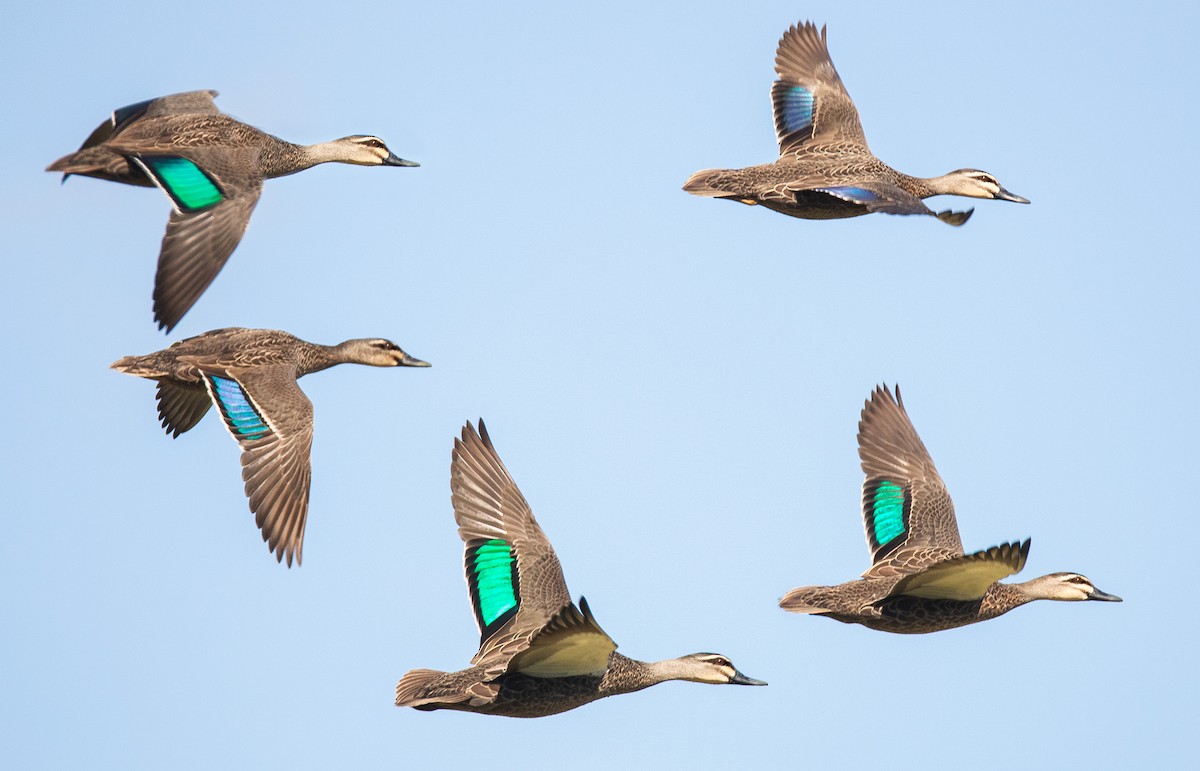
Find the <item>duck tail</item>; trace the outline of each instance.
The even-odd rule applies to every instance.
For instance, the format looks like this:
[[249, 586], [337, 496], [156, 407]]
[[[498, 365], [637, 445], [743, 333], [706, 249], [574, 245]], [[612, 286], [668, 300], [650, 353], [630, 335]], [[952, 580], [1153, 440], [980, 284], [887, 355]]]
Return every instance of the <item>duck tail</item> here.
[[828, 596], [828, 587], [812, 586], [794, 588], [787, 592], [779, 601], [780, 607], [790, 612], [805, 614], [819, 614], [832, 612]]
[[77, 153], [72, 153], [62, 157], [45, 168], [46, 172], [64, 172], [60, 184], [65, 184], [68, 178], [77, 172], [72, 165]]
[[69, 169], [76, 153], [72, 153], [62, 157], [45, 168], [46, 172], [64, 172]]
[[414, 669], [405, 674], [396, 686], [395, 704], [399, 707], [412, 707], [425, 710], [431, 710], [471, 700], [474, 696], [469, 689], [463, 689], [460, 682], [454, 682], [446, 672], [427, 669]]
[[704, 197], [727, 197], [734, 195], [732, 191], [721, 186], [724, 170], [716, 169], [708, 169], [697, 172], [690, 176], [681, 189], [691, 194]]
[[124, 373], [142, 377], [157, 377], [166, 374], [160, 367], [154, 366], [153, 362], [147, 356], [126, 356], [112, 363], [110, 368]]

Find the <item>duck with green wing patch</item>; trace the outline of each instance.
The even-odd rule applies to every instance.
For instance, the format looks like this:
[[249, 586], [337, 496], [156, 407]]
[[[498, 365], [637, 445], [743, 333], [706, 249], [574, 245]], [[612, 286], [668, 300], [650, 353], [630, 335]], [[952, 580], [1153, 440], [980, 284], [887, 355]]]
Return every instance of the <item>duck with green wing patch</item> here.
[[557, 556], [492, 444], [482, 420], [478, 431], [468, 422], [454, 446], [451, 473], [452, 502], [460, 536], [464, 543], [464, 565], [470, 600], [480, 632], [480, 647], [469, 668], [451, 673], [420, 668], [406, 673], [397, 686], [395, 704], [423, 710], [447, 709], [515, 717], [539, 717], [563, 712], [604, 697], [636, 691], [673, 679], [715, 684], [766, 685], [740, 673], [724, 655], [701, 652], [659, 662], [641, 662], [616, 653], [616, 644], [598, 624], [586, 600], [572, 603]]
[[1091, 600], [1121, 602], [1121, 598], [1100, 591], [1085, 577], [1075, 573], [1054, 573], [1022, 583], [1004, 584], [999, 581], [1024, 569], [1031, 541], [1007, 543], [971, 554], [964, 554], [952, 501], [928, 453], [906, 413], [897, 386], [894, 397], [886, 386], [877, 388], [864, 406], [858, 432], [859, 453], [866, 478], [863, 484], [862, 511], [865, 533], [874, 563], [860, 579], [834, 586], [811, 586], [792, 589], [779, 601], [782, 608], [797, 613], [819, 615], [884, 631], [900, 633], [929, 633], [990, 619], [1034, 600]]
[[160, 327], [170, 332], [214, 279], [243, 236], [261, 192], [263, 180], [288, 175], [322, 163], [335, 162], [369, 166], [415, 167], [419, 164], [396, 157], [377, 136], [355, 135], [307, 146], [289, 143], [225, 115], [213, 104], [217, 91], [207, 90], [168, 95], [118, 109], [89, 136], [79, 150], [55, 161], [47, 170], [64, 173], [63, 180], [74, 174], [133, 185], [160, 188], [174, 205], [162, 243], [153, 293], [155, 319]]
[[180, 341], [166, 349], [143, 356], [128, 356], [110, 365], [116, 370], [157, 381], [158, 413], [164, 429], [175, 437], [193, 428], [214, 405], [231, 435], [240, 444], [245, 491], [263, 538], [279, 560], [301, 562], [311, 477], [310, 454], [313, 431], [313, 406], [296, 382], [299, 377], [346, 362], [383, 367], [427, 367], [431, 365], [407, 354], [391, 341], [377, 338], [349, 340], [334, 346], [313, 344], [278, 330], [225, 328]]

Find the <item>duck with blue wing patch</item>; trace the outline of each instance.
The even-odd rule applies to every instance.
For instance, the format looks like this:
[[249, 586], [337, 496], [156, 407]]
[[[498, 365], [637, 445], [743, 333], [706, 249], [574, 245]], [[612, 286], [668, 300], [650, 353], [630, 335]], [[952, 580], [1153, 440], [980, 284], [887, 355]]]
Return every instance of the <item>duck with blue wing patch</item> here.
[[412, 357], [390, 341], [379, 338], [349, 340], [334, 346], [315, 345], [278, 330], [224, 328], [180, 341], [166, 349], [144, 356], [128, 356], [112, 364], [113, 369], [157, 381], [159, 416], [165, 430], [175, 436], [190, 430], [214, 404], [226, 427], [242, 449], [241, 458], [246, 495], [264, 539], [279, 560], [301, 562], [311, 474], [310, 456], [313, 428], [313, 406], [296, 382], [299, 377], [345, 362], [385, 367], [394, 366], [429, 367], [427, 363]]
[[659, 662], [641, 662], [616, 653], [616, 644], [597, 623], [585, 598], [577, 606], [571, 601], [558, 558], [524, 498], [496, 452], [482, 420], [477, 431], [469, 422], [455, 442], [451, 468], [452, 503], [464, 549], [464, 567], [469, 596], [482, 640], [470, 668], [451, 673], [421, 668], [408, 672], [397, 685], [395, 704], [425, 710], [447, 709], [517, 717], [539, 717], [563, 712], [604, 697], [636, 691], [671, 679], [720, 684], [766, 685], [739, 673], [724, 655], [700, 653]]
[[1038, 599], [1121, 601], [1095, 588], [1087, 578], [1075, 573], [1056, 573], [1018, 584], [1004, 584], [999, 581], [1024, 569], [1031, 541], [1003, 544], [968, 555], [963, 552], [952, 501], [929, 454], [906, 413], [898, 386], [894, 393], [885, 386], [876, 388], [862, 411], [858, 435], [859, 453], [865, 478], [861, 495], [864, 529], [873, 564], [860, 579], [833, 586], [809, 586], [792, 589], [779, 601], [782, 608], [797, 613], [819, 615], [895, 633], [928, 633], [991, 619], [1029, 602]]
[[932, 215], [951, 225], [963, 225], [972, 212], [933, 212], [921, 199], [943, 194], [1026, 203], [1030, 201], [1007, 191], [988, 173], [973, 169], [961, 169], [939, 177], [919, 179], [897, 171], [875, 157], [869, 150], [856, 109], [829, 56], [825, 32], [810, 22], [790, 27], [778, 44], [775, 68], [779, 78], [770, 89], [780, 156], [776, 162], [740, 169], [710, 169], [695, 173], [682, 188], [693, 195], [731, 200], [750, 205], [759, 205], [791, 216], [807, 219], [833, 219], [855, 217], [875, 212]]
[[214, 104], [215, 91], [207, 90], [168, 95], [118, 109], [90, 135], [79, 150], [55, 161], [47, 170], [63, 172], [63, 180], [74, 174], [139, 186], [158, 186], [174, 205], [161, 246], [153, 296], [155, 318], [160, 328], [170, 331], [215, 278], [243, 236], [261, 192], [263, 180], [288, 175], [325, 162], [406, 167], [420, 165], [395, 156], [377, 136], [355, 135], [307, 146], [289, 143], [223, 114]]
[[257, 408], [251, 403], [244, 387], [234, 379], [218, 376], [205, 371], [205, 377], [213, 403], [218, 406], [232, 435], [239, 441], [252, 441], [262, 438], [272, 431]]

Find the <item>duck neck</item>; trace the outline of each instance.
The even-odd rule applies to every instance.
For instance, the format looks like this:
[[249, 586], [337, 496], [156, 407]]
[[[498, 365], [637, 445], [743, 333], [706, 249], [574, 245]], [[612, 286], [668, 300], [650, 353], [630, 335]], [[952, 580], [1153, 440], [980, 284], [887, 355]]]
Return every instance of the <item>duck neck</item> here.
[[979, 613], [981, 620], [998, 616], [1039, 598], [1027, 591], [1024, 583], [1006, 584], [997, 582], [991, 585], [981, 602]]
[[265, 143], [260, 152], [259, 156], [260, 170], [264, 178], [274, 178], [291, 174], [310, 167], [315, 164], [307, 161], [304, 146], [291, 143], [272, 135], [266, 135], [270, 141]]
[[605, 695], [610, 695], [633, 692], [670, 680], [685, 680], [695, 673], [685, 659], [673, 659], [651, 662], [638, 661], [614, 652], [610, 655], [608, 668], [599, 690]]
[[906, 175], [901, 175], [903, 178], [901, 186], [905, 189], [921, 198], [927, 198], [935, 195], [948, 194], [952, 185], [950, 175], [943, 175], [930, 178], [913, 177]]
[[329, 141], [299, 147], [303, 155], [306, 169], [319, 164], [331, 162], [346, 162], [347, 147], [340, 141]]
[[347, 361], [344, 351], [345, 343], [332, 346], [311, 343], [307, 343], [301, 351], [299, 358], [298, 377], [323, 370], [333, 366]]
[[912, 185], [907, 189], [922, 198], [938, 195], [955, 195], [971, 197], [982, 197], [970, 185], [960, 172], [950, 172], [952, 173], [930, 178], [923, 178], [909, 177], [907, 181]]
[[270, 152], [264, 152], [262, 160], [263, 175], [268, 178], [275, 178], [296, 173], [323, 163], [342, 160], [342, 153], [335, 142], [324, 142], [311, 145], [297, 145], [275, 137], [276, 143]]

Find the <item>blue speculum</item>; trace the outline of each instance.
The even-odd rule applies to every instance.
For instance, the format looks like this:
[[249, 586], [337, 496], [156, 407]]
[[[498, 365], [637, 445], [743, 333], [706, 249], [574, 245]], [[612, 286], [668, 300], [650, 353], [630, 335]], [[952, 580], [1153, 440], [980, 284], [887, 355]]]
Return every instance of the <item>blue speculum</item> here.
[[860, 187], [844, 186], [834, 186], [819, 189], [820, 191], [858, 203], [866, 203], [880, 200], [880, 196], [872, 191]]
[[216, 394], [227, 422], [239, 439], [256, 440], [270, 433], [270, 429], [251, 404], [239, 384], [233, 380], [216, 376], [211, 376]]
[[796, 85], [786, 91], [783, 97], [783, 113], [787, 132], [789, 133], [805, 129], [811, 125], [813, 119], [814, 99], [812, 92], [802, 86]]

